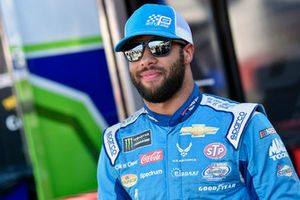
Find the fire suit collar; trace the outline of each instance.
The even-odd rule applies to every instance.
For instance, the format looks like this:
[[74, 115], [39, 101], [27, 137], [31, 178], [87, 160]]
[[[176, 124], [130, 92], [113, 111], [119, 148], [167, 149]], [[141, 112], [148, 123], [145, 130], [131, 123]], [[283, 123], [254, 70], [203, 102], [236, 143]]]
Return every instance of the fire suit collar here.
[[196, 84], [194, 84], [194, 88], [192, 93], [185, 103], [172, 115], [165, 115], [152, 112], [145, 104], [144, 107], [146, 109], [148, 118], [153, 122], [161, 126], [174, 126], [183, 121], [187, 119], [196, 109], [198, 107], [202, 97], [202, 93], [199, 90]]

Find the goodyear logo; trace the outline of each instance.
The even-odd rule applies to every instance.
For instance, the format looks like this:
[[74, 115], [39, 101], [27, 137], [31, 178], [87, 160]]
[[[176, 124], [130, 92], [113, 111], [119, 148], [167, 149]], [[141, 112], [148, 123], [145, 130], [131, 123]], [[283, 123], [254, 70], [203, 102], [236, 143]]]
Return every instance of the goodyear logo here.
[[128, 188], [134, 186], [137, 182], [138, 178], [137, 175], [133, 174], [125, 174], [127, 175], [123, 175], [121, 178], [122, 185]]
[[190, 127], [185, 127], [181, 128], [180, 133], [181, 131], [181, 135], [192, 135], [192, 137], [205, 137], [207, 135], [212, 134], [216, 134], [216, 133], [219, 129], [220, 128], [206, 126], [205, 124], [194, 124]]
[[134, 136], [128, 137], [123, 139], [123, 144], [124, 152], [129, 152], [141, 147], [143, 147], [152, 144], [151, 138], [151, 134], [150, 130], [148, 130], [140, 134]]
[[226, 183], [223, 183], [216, 185], [201, 186], [197, 189], [201, 192], [212, 191], [221, 191], [233, 188], [234, 188], [238, 185], [236, 183], [232, 183], [224, 184]]

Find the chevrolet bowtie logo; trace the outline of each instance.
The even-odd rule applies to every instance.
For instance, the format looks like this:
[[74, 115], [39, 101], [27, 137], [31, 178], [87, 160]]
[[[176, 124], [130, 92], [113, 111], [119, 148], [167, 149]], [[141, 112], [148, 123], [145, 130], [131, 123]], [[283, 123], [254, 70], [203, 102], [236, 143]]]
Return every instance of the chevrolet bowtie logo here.
[[181, 131], [181, 135], [192, 135], [192, 137], [205, 137], [206, 134], [216, 134], [216, 133], [219, 129], [220, 128], [213, 127], [209, 127], [204, 124], [195, 124], [190, 127], [185, 127], [181, 128], [180, 133]]

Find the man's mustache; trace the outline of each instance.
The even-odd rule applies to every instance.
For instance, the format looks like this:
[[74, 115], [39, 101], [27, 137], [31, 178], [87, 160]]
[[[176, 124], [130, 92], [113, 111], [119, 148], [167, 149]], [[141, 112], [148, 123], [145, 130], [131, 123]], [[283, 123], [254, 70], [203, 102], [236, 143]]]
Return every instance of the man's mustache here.
[[155, 66], [151, 66], [149, 67], [145, 67], [141, 70], [136, 73], [140, 78], [141, 74], [141, 73], [151, 70], [159, 71], [164, 74], [165, 72], [166, 74], [166, 70], [164, 68]]

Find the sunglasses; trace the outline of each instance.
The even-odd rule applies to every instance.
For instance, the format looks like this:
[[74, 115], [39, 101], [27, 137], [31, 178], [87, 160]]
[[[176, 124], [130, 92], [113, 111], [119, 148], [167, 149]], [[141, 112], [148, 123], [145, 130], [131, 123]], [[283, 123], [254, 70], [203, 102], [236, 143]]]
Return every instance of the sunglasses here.
[[125, 56], [129, 62], [134, 62], [139, 61], [142, 57], [146, 46], [148, 47], [152, 55], [156, 57], [161, 57], [166, 56], [170, 53], [171, 49], [172, 43], [177, 43], [182, 45], [186, 45], [188, 43], [182, 40], [171, 39], [161, 38], [152, 38], [152, 39], [140, 42], [138, 42], [132, 41], [128, 43], [123, 51], [125, 55]]

